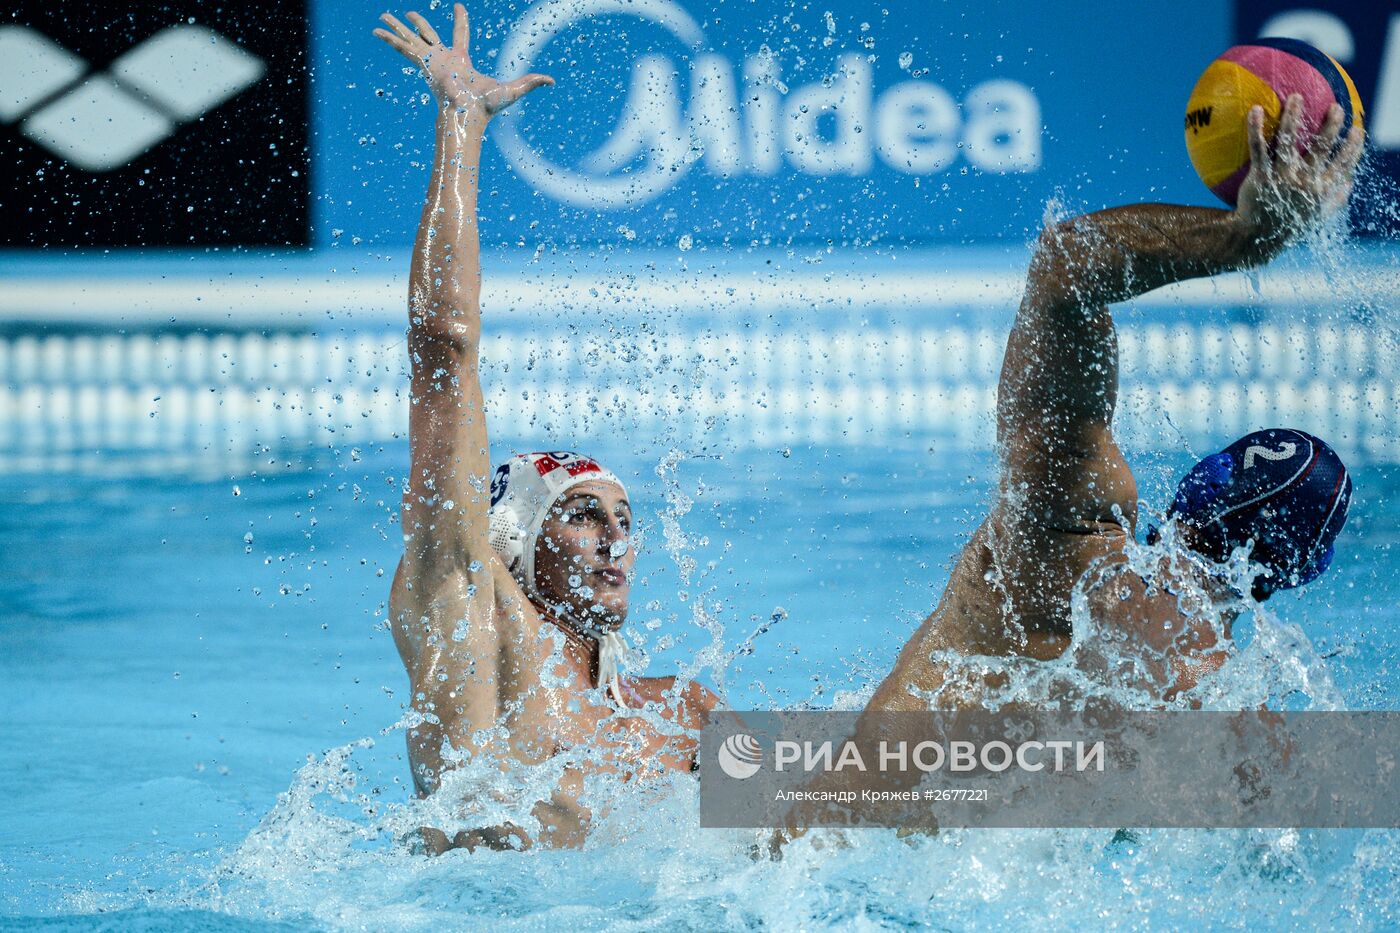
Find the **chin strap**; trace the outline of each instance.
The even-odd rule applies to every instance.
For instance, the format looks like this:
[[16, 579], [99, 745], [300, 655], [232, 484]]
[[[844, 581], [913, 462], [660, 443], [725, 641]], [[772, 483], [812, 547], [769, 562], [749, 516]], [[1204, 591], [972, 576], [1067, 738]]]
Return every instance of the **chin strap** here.
[[616, 631], [594, 634], [599, 647], [597, 681], [599, 686], [605, 685], [620, 706], [625, 706], [620, 685], [619, 676], [625, 668], [625, 662], [630, 650], [624, 638]]
[[562, 605], [542, 614], [568, 633], [594, 641], [598, 647], [596, 686], [606, 688], [620, 708], [626, 708], [619, 677], [625, 672], [631, 648], [619, 631], [606, 631], [583, 625]]

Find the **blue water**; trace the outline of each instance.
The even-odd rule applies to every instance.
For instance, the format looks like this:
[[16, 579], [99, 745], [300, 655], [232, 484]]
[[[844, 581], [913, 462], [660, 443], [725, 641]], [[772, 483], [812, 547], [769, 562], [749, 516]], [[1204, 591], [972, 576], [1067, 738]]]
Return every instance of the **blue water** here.
[[[393, 841], [391, 815], [411, 804], [401, 731], [407, 683], [382, 619], [399, 543], [395, 509], [407, 450], [400, 444], [355, 451], [262, 452], [256, 471], [94, 476], [0, 477], [4, 553], [0, 585], [0, 708], [5, 709], [0, 778], [0, 911], [14, 922], [94, 929], [225, 929], [658, 928], [974, 926], [1312, 928], [1327, 922], [1378, 930], [1396, 927], [1400, 835], [1387, 832], [1154, 832], [1117, 844], [1107, 832], [951, 832], [910, 843], [882, 830], [853, 834], [841, 845], [799, 842], [780, 864], [750, 859], [754, 833], [698, 830], [694, 785], [616, 808], [583, 852], [414, 856]], [[775, 613], [781, 618], [746, 657], [698, 671], [737, 708], [856, 705], [938, 597], [959, 544], [979, 519], [989, 491], [989, 459], [908, 437], [863, 447], [692, 450], [672, 463], [668, 446], [595, 446], [630, 484], [643, 543], [631, 622], [660, 674], [723, 657]], [[1275, 612], [1306, 630], [1350, 708], [1399, 708], [1400, 468], [1360, 465], [1356, 501], [1333, 574], [1305, 592], [1276, 599]], [[1162, 502], [1185, 450], [1134, 453], [1146, 500]]]

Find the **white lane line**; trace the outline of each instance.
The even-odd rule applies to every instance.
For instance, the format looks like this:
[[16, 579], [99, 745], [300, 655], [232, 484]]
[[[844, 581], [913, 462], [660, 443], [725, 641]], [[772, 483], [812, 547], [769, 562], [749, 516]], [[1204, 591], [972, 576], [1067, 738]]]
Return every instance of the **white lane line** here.
[[[488, 315], [507, 318], [554, 308], [572, 314], [594, 312], [626, 318], [670, 314], [816, 309], [838, 311], [851, 307], [882, 307], [923, 311], [958, 308], [1011, 309], [1019, 297], [1023, 280], [1003, 272], [897, 273], [850, 272], [807, 275], [765, 273], [763, 278], [747, 275], [618, 277], [603, 280], [588, 273], [563, 270], [538, 277], [489, 277], [483, 284], [483, 307]], [[350, 324], [397, 323], [405, 316], [406, 276], [370, 277], [348, 273], [334, 280], [290, 276], [242, 276], [217, 279], [183, 276], [141, 281], [127, 277], [78, 276], [56, 280], [17, 275], [0, 286], [0, 321], [70, 322], [127, 324], [175, 321], [182, 323]], [[1243, 304], [1298, 305], [1354, 300], [1385, 301], [1400, 297], [1400, 274], [1376, 268], [1344, 290], [1317, 272], [1293, 270], [1261, 274], [1257, 290], [1242, 274], [1187, 282], [1144, 296], [1135, 303], [1143, 306]]]

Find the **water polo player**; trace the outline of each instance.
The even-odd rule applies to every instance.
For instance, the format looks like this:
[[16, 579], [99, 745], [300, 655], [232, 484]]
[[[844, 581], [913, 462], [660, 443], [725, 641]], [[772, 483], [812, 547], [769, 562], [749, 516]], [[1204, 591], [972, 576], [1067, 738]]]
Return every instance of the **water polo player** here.
[[[1143, 688], [1163, 699], [1173, 699], [1223, 663], [1230, 612], [1219, 608], [1239, 601], [1218, 563], [1245, 546], [1263, 572], [1250, 588], [1256, 598], [1312, 580], [1328, 567], [1335, 537], [1345, 521], [1351, 488], [1345, 467], [1326, 443], [1302, 431], [1281, 428], [1254, 432], [1200, 463], [1182, 480], [1169, 512], [1180, 542], [1206, 560], [1170, 559], [1147, 580], [1128, 569], [1124, 546], [1135, 534], [1137, 486], [1111, 432], [1119, 372], [1114, 321], [1107, 307], [1174, 282], [1262, 264], [1345, 203], [1364, 142], [1358, 125], [1342, 139], [1343, 113], [1334, 103], [1318, 133], [1303, 139], [1301, 99], [1294, 94], [1286, 102], [1273, 149], [1265, 138], [1262, 109], [1247, 114], [1252, 163], [1234, 211], [1149, 204], [1106, 210], [1058, 224], [1042, 234], [1030, 266], [1025, 292], [1006, 350], [998, 393], [997, 420], [1000, 474], [996, 503], [962, 552], [939, 604], [907, 644], [867, 708], [877, 711], [977, 705], [985, 682], [956, 683], [946, 654], [1053, 659], [1070, 647], [1071, 594], [1082, 581], [1089, 614], [1103, 631], [1145, 653]], [[1187, 594], [1208, 594], [1191, 606]]]
[[[451, 840], [439, 830], [425, 831], [429, 848], [577, 844], [591, 814], [577, 801], [584, 767], [615, 769], [631, 774], [655, 768], [692, 769], [696, 745], [683, 730], [698, 727], [717, 698], [697, 683], [677, 687], [675, 678], [626, 677], [621, 627], [626, 617], [634, 554], [630, 546], [631, 507], [619, 478], [589, 458], [562, 451], [516, 456], [492, 473], [478, 364], [480, 270], [477, 207], [482, 136], [491, 116], [552, 79], [534, 73], [503, 84], [476, 71], [469, 60], [466, 9], [457, 3], [451, 48], [418, 13], [407, 13], [412, 29], [386, 13], [375, 34], [423, 70], [437, 100], [435, 159], [410, 269], [411, 469], [401, 508], [405, 550], [393, 583], [389, 620], [423, 721], [408, 736], [415, 785], [423, 795], [437, 788], [444, 769], [485, 754], [505, 767], [538, 763], [570, 749], [588, 750], [588, 763], [571, 761], [562, 784], [532, 810], [539, 827], [506, 826], [459, 833]], [[647, 705], [677, 727], [666, 731], [656, 717], [613, 716], [617, 707]]]

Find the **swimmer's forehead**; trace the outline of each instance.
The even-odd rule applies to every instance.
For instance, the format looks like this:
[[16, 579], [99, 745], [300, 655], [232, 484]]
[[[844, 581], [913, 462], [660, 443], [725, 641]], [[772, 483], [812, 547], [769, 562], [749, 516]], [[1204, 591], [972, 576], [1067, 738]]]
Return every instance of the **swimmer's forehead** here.
[[621, 506], [631, 511], [630, 503], [622, 487], [614, 483], [603, 480], [591, 480], [573, 487], [556, 502], [556, 507], [562, 508], [578, 502], [586, 503], [594, 501], [601, 505], [616, 507]]

